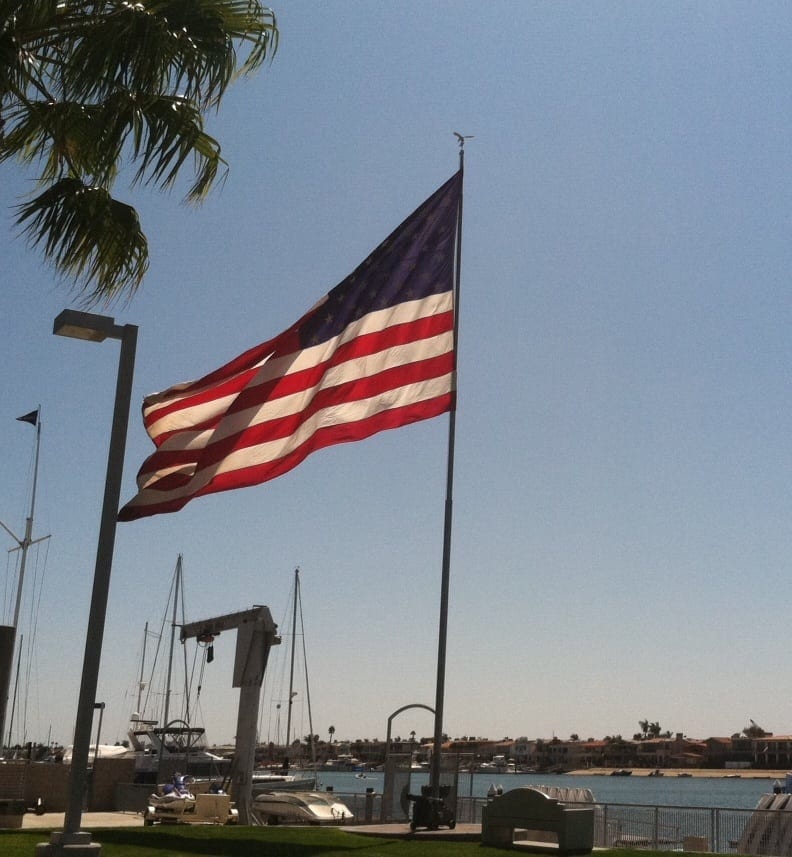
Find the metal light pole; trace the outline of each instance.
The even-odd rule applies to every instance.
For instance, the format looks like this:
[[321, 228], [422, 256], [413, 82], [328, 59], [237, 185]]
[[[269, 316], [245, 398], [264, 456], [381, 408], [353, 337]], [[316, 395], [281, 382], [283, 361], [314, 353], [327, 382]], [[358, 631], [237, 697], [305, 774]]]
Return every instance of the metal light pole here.
[[77, 711], [71, 767], [69, 796], [63, 831], [53, 832], [50, 844], [36, 854], [64, 854], [64, 846], [83, 846], [92, 853], [99, 854], [100, 846], [90, 843], [91, 833], [80, 831], [83, 801], [86, 790], [92, 724], [98, 681], [121, 486], [138, 328], [134, 325], [116, 325], [114, 318], [64, 309], [55, 320], [53, 334], [98, 342], [110, 338], [120, 340], [121, 346], [104, 494], [79, 698]]

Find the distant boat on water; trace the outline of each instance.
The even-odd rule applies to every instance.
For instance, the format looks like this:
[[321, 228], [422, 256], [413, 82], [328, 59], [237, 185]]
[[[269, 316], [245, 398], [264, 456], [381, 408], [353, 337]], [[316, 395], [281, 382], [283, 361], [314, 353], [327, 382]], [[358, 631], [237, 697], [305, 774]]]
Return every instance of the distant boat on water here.
[[622, 769], [615, 769], [611, 772], [611, 776], [629, 776], [633, 773], [631, 769], [626, 769], [620, 768]]
[[316, 777], [313, 773], [309, 776], [300, 776], [292, 774], [254, 769], [252, 776], [252, 792], [254, 797], [261, 792], [274, 790], [283, 791], [313, 791], [316, 787]]
[[335, 758], [326, 760], [321, 770], [335, 772], [359, 772], [364, 771], [366, 767], [361, 760], [350, 754], [340, 753]]

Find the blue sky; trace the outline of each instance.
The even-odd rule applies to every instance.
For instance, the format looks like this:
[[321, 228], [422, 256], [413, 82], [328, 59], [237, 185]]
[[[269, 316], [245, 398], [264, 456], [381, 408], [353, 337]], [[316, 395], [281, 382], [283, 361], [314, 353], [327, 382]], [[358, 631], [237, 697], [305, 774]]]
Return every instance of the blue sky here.
[[[198, 210], [151, 191], [117, 191], [138, 206], [151, 244], [151, 269], [137, 296], [107, 312], [140, 328], [123, 497], [132, 497], [136, 470], [151, 447], [137, 413], [143, 395], [200, 376], [286, 327], [342, 278], [457, 167], [456, 131], [475, 136], [466, 147], [459, 398], [445, 728], [451, 736], [631, 736], [645, 717], [693, 737], [730, 734], [755, 721], [777, 734], [792, 732], [785, 639], [791, 546], [790, 279], [791, 21], [786, 4], [603, 2], [293, 2], [277, 7], [282, 44], [270, 67], [233, 87], [210, 125], [232, 167], [227, 182]], [[300, 567], [315, 732], [335, 724], [337, 739], [384, 736], [389, 713], [410, 702], [434, 704], [447, 417], [319, 452], [285, 477], [260, 487], [199, 499], [180, 512], [119, 526], [98, 694], [106, 704], [103, 739], [122, 738], [133, 703], [144, 623], [159, 624], [178, 553], [184, 557], [188, 619], [268, 604], [278, 622], [285, 613], [295, 565]], [[14, 233], [10, 208], [33, 177], [14, 164], [2, 165], [2, 386], [0, 518], [21, 533], [27, 508], [34, 431], [14, 418], [41, 404], [44, 424], [35, 535], [52, 534], [47, 556], [32, 557], [31, 579], [44, 573], [27, 705], [27, 739], [71, 741], [95, 556], [118, 348], [52, 337], [52, 320], [75, 299]], [[221, 637], [203, 683], [201, 713], [211, 742], [232, 740], [237, 692], [230, 689], [233, 641]], [[397, 731], [431, 735], [431, 715], [417, 712], [396, 722]]]

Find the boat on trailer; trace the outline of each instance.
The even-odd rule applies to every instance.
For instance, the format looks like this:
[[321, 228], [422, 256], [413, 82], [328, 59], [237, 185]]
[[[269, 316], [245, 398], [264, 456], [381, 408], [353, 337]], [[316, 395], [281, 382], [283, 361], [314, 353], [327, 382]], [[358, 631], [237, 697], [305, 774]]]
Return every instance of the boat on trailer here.
[[176, 783], [168, 784], [159, 791], [150, 795], [144, 818], [144, 826], [150, 826], [156, 824], [216, 824], [220, 825], [237, 824], [239, 820], [239, 813], [232, 803], [229, 795], [221, 790], [212, 791], [196, 794], [192, 793], [189, 779], [178, 777]]
[[253, 812], [262, 824], [274, 825], [281, 824], [326, 825], [340, 825], [353, 819], [353, 814], [345, 804], [330, 793], [287, 791], [271, 791], [258, 794], [253, 801]]

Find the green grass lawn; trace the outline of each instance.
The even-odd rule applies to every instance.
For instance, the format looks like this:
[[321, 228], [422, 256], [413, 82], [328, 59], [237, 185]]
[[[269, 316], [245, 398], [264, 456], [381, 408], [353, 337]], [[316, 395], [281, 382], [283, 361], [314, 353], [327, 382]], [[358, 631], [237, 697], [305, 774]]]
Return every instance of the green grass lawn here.
[[[117, 828], [94, 831], [92, 841], [101, 843], [103, 857], [311, 857], [317, 855], [331, 857], [468, 857], [509, 853], [502, 849], [483, 846], [476, 842], [467, 842], [387, 839], [356, 835], [350, 830], [319, 828], [257, 827], [173, 827]], [[48, 831], [31, 830], [27, 831], [0, 831], [0, 854], [4, 857], [33, 857], [36, 843], [49, 841]], [[596, 851], [598, 857], [646, 857], [647, 852], [628, 849]], [[655, 856], [673, 852], [653, 852]]]

